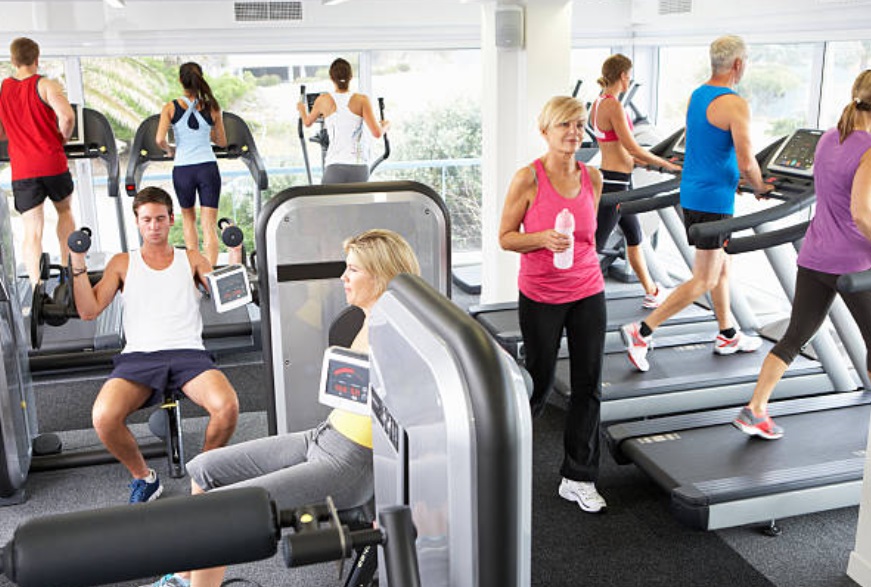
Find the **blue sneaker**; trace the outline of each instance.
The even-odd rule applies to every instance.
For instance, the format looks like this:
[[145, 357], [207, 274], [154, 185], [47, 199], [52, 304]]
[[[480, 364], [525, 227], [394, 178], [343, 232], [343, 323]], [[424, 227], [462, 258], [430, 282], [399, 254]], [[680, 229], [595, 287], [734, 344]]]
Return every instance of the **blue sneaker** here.
[[163, 488], [157, 475], [155, 473], [155, 482], [149, 483], [142, 479], [135, 479], [129, 486], [131, 491], [129, 503], [143, 503], [152, 501], [156, 499], [161, 495]]
[[176, 574], [167, 574], [157, 581], [149, 585], [143, 586], [141, 587], [190, 587], [190, 581]]

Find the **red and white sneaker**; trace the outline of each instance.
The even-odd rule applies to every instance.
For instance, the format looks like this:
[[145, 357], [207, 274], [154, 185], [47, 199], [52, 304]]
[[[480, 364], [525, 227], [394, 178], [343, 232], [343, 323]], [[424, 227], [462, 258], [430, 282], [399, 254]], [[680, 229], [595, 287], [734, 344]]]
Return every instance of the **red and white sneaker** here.
[[753, 436], [758, 436], [765, 439], [772, 440], [781, 438], [784, 434], [784, 429], [776, 424], [768, 415], [758, 416], [753, 413], [749, 406], [745, 406], [740, 412], [738, 416], [733, 422], [734, 426], [746, 434]]
[[755, 336], [748, 336], [737, 330], [735, 337], [728, 338], [719, 333], [715, 340], [714, 353], [721, 355], [730, 355], [739, 352], [753, 352], [759, 349], [762, 343], [762, 338]]
[[621, 326], [621, 335], [627, 347], [628, 356], [630, 361], [639, 371], [644, 372], [649, 371], [649, 364], [646, 357], [651, 345], [653, 335], [645, 337], [640, 334], [640, 324], [636, 322]]

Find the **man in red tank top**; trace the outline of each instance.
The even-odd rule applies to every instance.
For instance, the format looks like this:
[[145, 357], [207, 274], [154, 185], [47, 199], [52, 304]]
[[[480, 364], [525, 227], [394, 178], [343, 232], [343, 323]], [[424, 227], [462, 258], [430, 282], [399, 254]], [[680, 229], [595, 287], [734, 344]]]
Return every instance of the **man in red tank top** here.
[[10, 46], [11, 61], [16, 73], [3, 81], [0, 87], [0, 141], [8, 140], [8, 149], [12, 170], [12, 184], [15, 208], [22, 216], [24, 226], [23, 247], [23, 259], [32, 284], [38, 283], [44, 219], [43, 203], [49, 197], [57, 210], [57, 235], [60, 243], [61, 263], [66, 266], [68, 257], [67, 238], [76, 226], [71, 209], [71, 196], [74, 188], [63, 146], [74, 130], [74, 113], [59, 83], [38, 75], [39, 45], [29, 38], [16, 38]]

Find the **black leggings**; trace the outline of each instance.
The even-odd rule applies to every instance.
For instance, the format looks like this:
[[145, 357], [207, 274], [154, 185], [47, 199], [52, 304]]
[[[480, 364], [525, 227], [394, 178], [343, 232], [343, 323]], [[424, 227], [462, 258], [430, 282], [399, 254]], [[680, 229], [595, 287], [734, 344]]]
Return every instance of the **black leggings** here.
[[[644, 238], [640, 223], [636, 215], [632, 214], [621, 215], [616, 205], [610, 206], [604, 206], [600, 204], [598, 209], [597, 220], [596, 241], [597, 251], [602, 251], [605, 247], [608, 239], [618, 222], [626, 240], [628, 246], [639, 246]], [[631, 179], [631, 174], [605, 170], [601, 170], [603, 178], [602, 194], [628, 190], [632, 188]]]
[[[789, 325], [782, 339], [769, 351], [789, 366], [801, 350], [817, 332], [824, 322], [836, 294], [836, 283], [839, 275], [829, 274], [809, 269], [799, 266], [796, 281], [795, 296]], [[866, 368], [871, 372], [871, 290], [852, 294], [841, 294], [842, 298], [857, 324], [869, 353], [866, 357]]]
[[600, 389], [606, 325], [605, 296], [603, 292], [577, 301], [561, 304], [549, 304], [533, 301], [520, 293], [519, 298], [519, 318], [526, 356], [525, 365], [533, 380], [533, 392], [530, 402], [533, 415], [539, 415], [543, 410], [553, 385], [561, 336], [564, 328], [567, 334], [570, 359], [571, 395], [564, 428], [564, 457], [561, 469], [562, 476], [574, 481], [596, 481], [598, 474], [600, 451], [599, 433], [600, 417]]

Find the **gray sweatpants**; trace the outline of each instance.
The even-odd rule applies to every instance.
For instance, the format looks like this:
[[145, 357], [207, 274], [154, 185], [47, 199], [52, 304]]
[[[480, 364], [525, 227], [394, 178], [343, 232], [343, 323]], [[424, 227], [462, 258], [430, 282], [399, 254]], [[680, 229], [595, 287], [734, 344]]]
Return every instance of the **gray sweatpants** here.
[[365, 504], [374, 496], [372, 450], [357, 444], [332, 428], [327, 421], [317, 427], [306, 431], [262, 438], [203, 452], [188, 463], [187, 468], [192, 479], [205, 491], [224, 488], [259, 487], [266, 489], [280, 509], [289, 509], [315, 503], [322, 503], [327, 495], [332, 497], [338, 509], [347, 509]]

